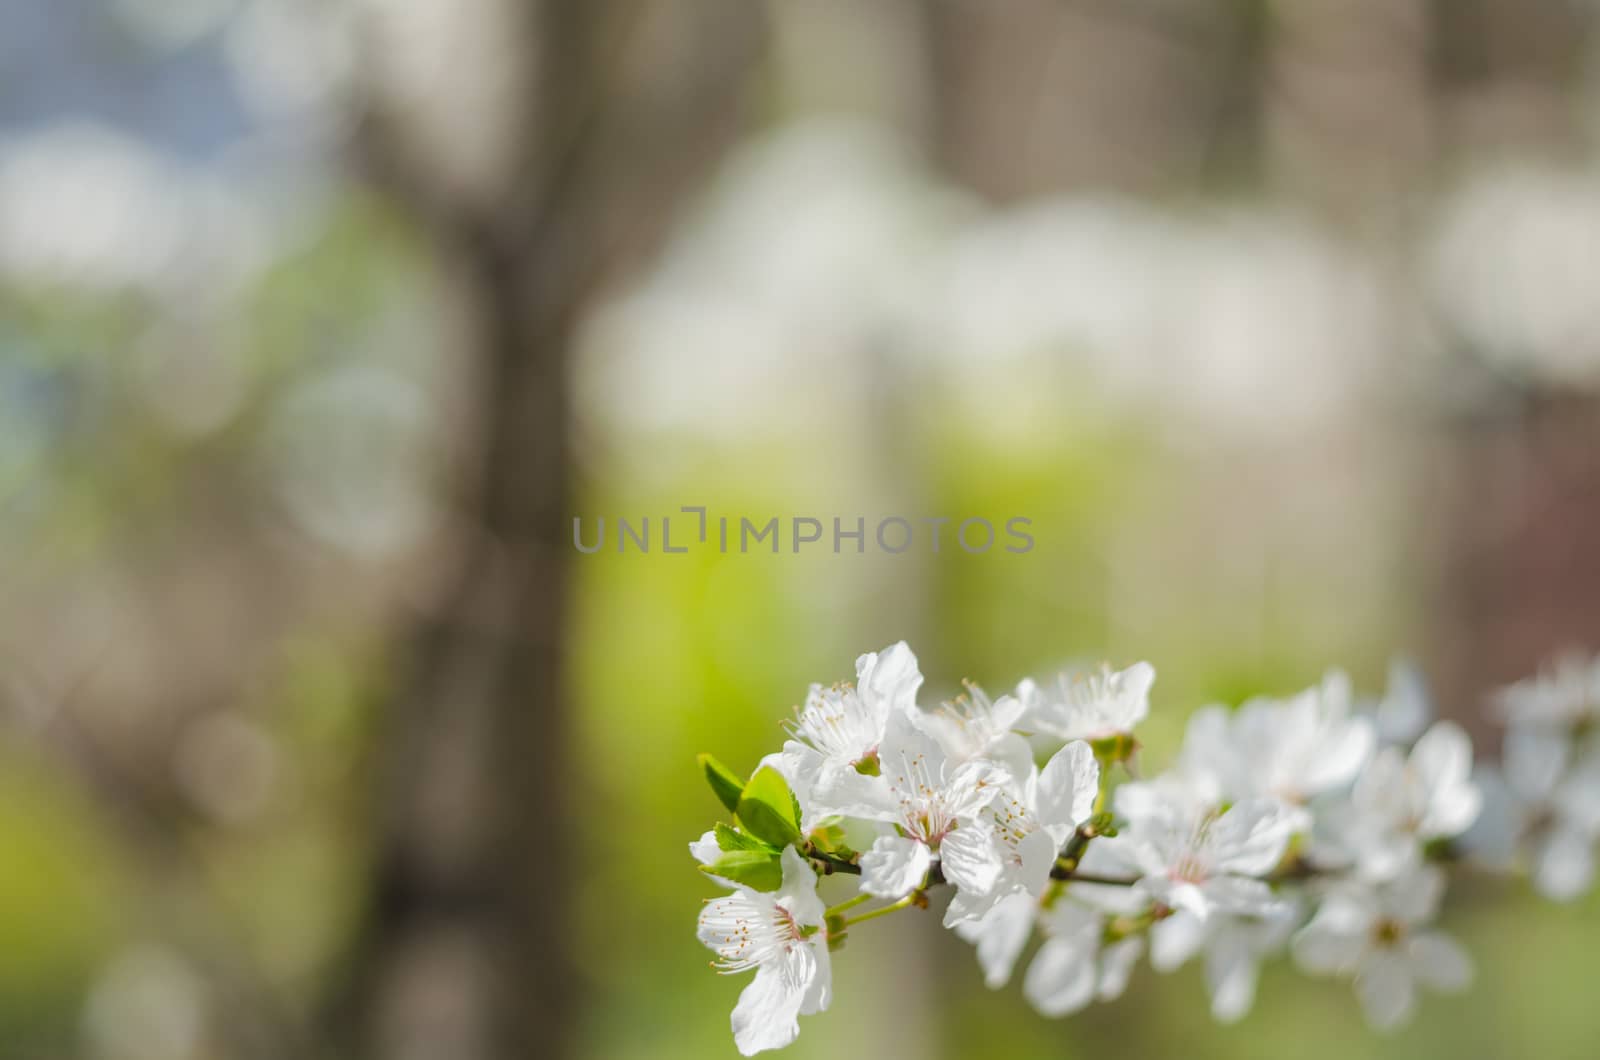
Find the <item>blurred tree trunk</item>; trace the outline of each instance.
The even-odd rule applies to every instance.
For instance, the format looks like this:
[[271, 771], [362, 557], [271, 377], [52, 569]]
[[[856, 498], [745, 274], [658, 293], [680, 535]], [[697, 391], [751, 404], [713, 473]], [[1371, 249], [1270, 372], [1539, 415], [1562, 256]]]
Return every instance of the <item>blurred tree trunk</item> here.
[[[1428, 609], [1440, 708], [1473, 728], [1475, 739], [1492, 744], [1499, 730], [1485, 723], [1482, 707], [1491, 690], [1532, 673], [1563, 650], [1600, 650], [1600, 569], [1591, 544], [1600, 537], [1600, 400], [1578, 388], [1511, 378], [1464, 349], [1462, 359], [1492, 398], [1478, 414], [1459, 422], [1439, 476], [1444, 514], [1433, 533], [1435, 586]], [[1560, 0], [1432, 0], [1430, 50], [1441, 167], [1457, 159], [1499, 154], [1581, 157], [1589, 135], [1580, 109], [1570, 106], [1592, 39], [1594, 16]]]
[[960, 183], [997, 202], [1011, 202], [1076, 190], [1108, 187], [1154, 194], [1238, 178], [1255, 179], [1259, 167], [1262, 83], [1268, 30], [1268, 6], [1260, 0], [1013, 0], [1003, 5], [976, 0], [930, 0], [924, 5], [938, 162]]
[[[1431, 609], [1440, 701], [1446, 712], [1472, 724], [1480, 721], [1485, 698], [1493, 689], [1533, 673], [1559, 653], [1573, 648], [1591, 652], [1600, 647], [1600, 560], [1592, 545], [1600, 536], [1600, 403], [1588, 395], [1547, 390], [1528, 393], [1513, 413], [1463, 424], [1448, 473], [1449, 517], [1439, 523], [1444, 547]], [[1476, 734], [1487, 738], [1492, 730], [1478, 724]]]
[[[452, 9], [451, 18], [499, 18], [487, 36], [508, 49], [509, 81], [531, 94], [495, 135], [516, 137], [510, 172], [468, 179], [380, 93], [375, 93], [359, 138], [360, 163], [420, 225], [465, 310], [464, 369], [474, 383], [459, 529], [457, 574], [407, 639], [399, 680], [385, 715], [378, 792], [379, 840], [361, 924], [330, 1019], [332, 1032], [357, 1055], [424, 1060], [504, 1060], [569, 1056], [579, 1003], [570, 896], [581, 880], [581, 777], [571, 764], [573, 742], [565, 638], [573, 488], [571, 345], [581, 314], [605, 282], [652, 247], [740, 124], [745, 85], [764, 38], [758, 6], [736, 2], [551, 2], [527, 5], [486, 1]], [[452, 124], [494, 120], [479, 113], [445, 114], [438, 132], [447, 144]]]

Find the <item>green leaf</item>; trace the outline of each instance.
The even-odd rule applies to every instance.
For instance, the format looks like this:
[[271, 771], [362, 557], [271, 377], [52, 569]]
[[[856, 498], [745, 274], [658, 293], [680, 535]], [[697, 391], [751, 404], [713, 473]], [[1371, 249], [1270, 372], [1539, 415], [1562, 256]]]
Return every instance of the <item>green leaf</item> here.
[[772, 847], [756, 837], [743, 833], [724, 823], [719, 822], [715, 826], [715, 837], [718, 847], [725, 852], [748, 850], [774, 851]]
[[737, 805], [736, 813], [745, 831], [780, 849], [795, 842], [800, 838], [800, 816], [798, 804], [784, 779], [774, 768], [766, 767], [758, 770], [745, 787]]
[[782, 869], [780, 855], [770, 850], [757, 850], [740, 850], [725, 852], [714, 864], [701, 866], [701, 871], [760, 891], [776, 891], [782, 884]]
[[736, 811], [745, 786], [734, 773], [711, 755], [703, 753], [697, 758], [715, 795], [731, 813]]

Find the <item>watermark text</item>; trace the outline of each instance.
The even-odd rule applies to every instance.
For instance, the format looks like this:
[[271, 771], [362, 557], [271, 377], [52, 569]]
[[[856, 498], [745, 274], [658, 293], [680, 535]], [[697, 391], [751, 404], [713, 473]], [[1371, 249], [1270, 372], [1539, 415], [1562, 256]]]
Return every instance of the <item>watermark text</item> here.
[[902, 554], [913, 550], [1027, 554], [1035, 547], [1031, 518], [1022, 515], [993, 520], [983, 516], [955, 517], [858, 516], [848, 517], [712, 515], [705, 506], [682, 506], [676, 514], [655, 516], [572, 518], [572, 541], [577, 551], [588, 555], [602, 552], [684, 554], [694, 550], [714, 550], [722, 554], [797, 554], [817, 551]]

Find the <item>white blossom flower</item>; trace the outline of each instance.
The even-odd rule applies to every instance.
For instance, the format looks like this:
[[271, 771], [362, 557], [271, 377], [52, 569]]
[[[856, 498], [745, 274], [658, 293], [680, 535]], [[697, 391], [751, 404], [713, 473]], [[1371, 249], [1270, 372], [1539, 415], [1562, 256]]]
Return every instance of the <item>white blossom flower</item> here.
[[1054, 688], [1043, 687], [1029, 679], [1019, 684], [1016, 697], [1025, 705], [1023, 726], [1066, 740], [1097, 740], [1131, 732], [1149, 712], [1149, 692], [1156, 673], [1148, 662], [1139, 662], [1119, 672], [1103, 664], [1098, 672], [1060, 674]]
[[905, 642], [899, 642], [878, 653], [865, 653], [856, 660], [857, 683], [828, 686], [813, 683], [804, 704], [788, 727], [790, 736], [779, 755], [770, 756], [762, 763], [775, 766], [796, 793], [811, 818], [834, 812], [824, 804], [831, 800], [848, 800], [858, 796], [863, 775], [875, 771], [879, 750], [891, 718], [911, 715], [916, 709], [916, 694], [923, 681], [915, 656]]
[[1501, 689], [1494, 697], [1495, 708], [1501, 720], [1509, 726], [1529, 725], [1555, 729], [1570, 729], [1600, 720], [1600, 657], [1591, 660], [1575, 654], [1568, 654], [1537, 674]]
[[1438, 868], [1425, 865], [1384, 884], [1343, 888], [1327, 895], [1311, 922], [1294, 937], [1291, 949], [1298, 964], [1309, 973], [1353, 976], [1358, 997], [1370, 1025], [1381, 1030], [1391, 1030], [1405, 1023], [1414, 1009], [1417, 983], [1441, 992], [1463, 991], [1470, 983], [1473, 972], [1470, 958], [1451, 937], [1427, 927], [1435, 915], [1445, 880]]
[[1142, 901], [1126, 890], [1073, 884], [1064, 895], [1040, 913], [1038, 922], [1046, 937], [1024, 975], [1023, 994], [1041, 1015], [1059, 1018], [1079, 1011], [1095, 1000], [1110, 1001], [1122, 996], [1145, 942], [1138, 933], [1107, 942], [1107, 909], [1127, 913], [1137, 912]]
[[[1140, 805], [1118, 837], [1096, 843], [1106, 843], [1137, 866], [1140, 877], [1135, 888], [1150, 899], [1173, 909], [1185, 909], [1203, 920], [1214, 912], [1258, 915], [1269, 911], [1278, 901], [1264, 879], [1282, 860], [1293, 831], [1294, 817], [1274, 800], [1257, 798], [1237, 803], [1220, 812], [1196, 809], [1191, 805], [1152, 802]], [[1118, 812], [1125, 812], [1126, 800], [1118, 798]]]
[[1212, 1015], [1220, 1023], [1233, 1023], [1244, 1017], [1253, 1005], [1262, 959], [1283, 949], [1298, 920], [1298, 904], [1285, 901], [1260, 918], [1221, 914], [1202, 919], [1182, 909], [1153, 925], [1150, 934], [1151, 966], [1162, 973], [1174, 970], [1198, 954], [1202, 954], [1205, 981], [1210, 994]]
[[[1007, 983], [1045, 905], [1061, 900], [1060, 892], [1041, 890], [1040, 894], [1017, 888], [1003, 894], [996, 888], [997, 897], [979, 916], [955, 921], [947, 914], [946, 923], [963, 939], [974, 945], [986, 985], [991, 989], [998, 989]], [[1067, 885], [1075, 901], [1110, 913], [1136, 913], [1148, 910], [1148, 901], [1128, 888], [1076, 883]], [[1089, 845], [1080, 863], [1081, 871], [1103, 877], [1128, 876], [1132, 868], [1100, 839]], [[1052, 923], [1058, 930], [1062, 925], [1057, 921]]]
[[1574, 765], [1571, 745], [1563, 737], [1524, 726], [1511, 729], [1504, 740], [1501, 770], [1482, 770], [1479, 788], [1500, 798], [1486, 798], [1484, 811], [1466, 838], [1466, 844], [1476, 857], [1501, 868], [1510, 867], [1520, 847], [1526, 853], [1534, 887], [1543, 895], [1556, 901], [1570, 901], [1587, 892], [1593, 883], [1596, 865], [1595, 849], [1600, 840], [1600, 754], [1590, 752]]
[[1366, 767], [1352, 789], [1348, 806], [1330, 820], [1358, 870], [1371, 879], [1388, 879], [1418, 864], [1427, 841], [1457, 837], [1476, 820], [1482, 805], [1482, 796], [1472, 779], [1472, 748], [1469, 736], [1456, 724], [1447, 721], [1435, 723], [1417, 742], [1408, 757], [1398, 748], [1384, 748]]
[[1411, 745], [1433, 720], [1434, 708], [1426, 681], [1418, 667], [1408, 660], [1398, 659], [1391, 662], [1385, 695], [1372, 706], [1372, 716], [1379, 742], [1386, 745]]
[[755, 978], [743, 991], [730, 1019], [737, 1047], [744, 1056], [789, 1045], [798, 1035], [798, 1017], [826, 1010], [831, 998], [831, 970], [824, 923], [824, 906], [816, 894], [816, 875], [792, 846], [782, 853], [782, 883], [778, 891], [770, 894], [740, 887], [732, 894], [709, 902], [699, 916], [698, 939], [718, 955], [714, 965], [724, 974], [756, 969]]
[[[858, 658], [856, 685], [813, 686], [782, 750], [762, 760], [782, 773], [800, 806], [802, 839], [774, 853], [795, 832], [788, 793], [768, 774], [735, 799], [736, 781], [708, 758], [707, 778], [719, 800], [738, 805], [738, 830], [719, 826], [688, 845], [697, 862], [777, 890], [769, 894], [721, 877], [732, 893], [707, 904], [698, 931], [723, 972], [756, 971], [732, 1014], [735, 1042], [744, 1055], [788, 1045], [798, 1034], [798, 1017], [827, 1008], [831, 991], [828, 920], [810, 858], [834, 870], [859, 871], [860, 893], [839, 908], [834, 931], [923, 902], [920, 890], [952, 885], [943, 923], [973, 945], [987, 986], [1007, 984], [1037, 927], [1043, 939], [1024, 977], [1023, 994], [1045, 1016], [1062, 1016], [1122, 994], [1145, 947], [1157, 972], [1200, 961], [1214, 1018], [1233, 1023], [1253, 1007], [1262, 960], [1288, 947], [1304, 970], [1350, 978], [1369, 1023], [1385, 1031], [1406, 1022], [1420, 985], [1442, 992], [1464, 989], [1473, 977], [1470, 959], [1452, 939], [1432, 928], [1446, 877], [1428, 858], [1436, 841], [1506, 868], [1522, 853], [1538, 890], [1568, 900], [1590, 889], [1600, 868], [1600, 662], [1573, 658], [1499, 693], [1495, 707], [1507, 724], [1502, 769], [1476, 763], [1467, 733], [1451, 721], [1436, 722], [1415, 668], [1395, 664], [1383, 699], [1356, 704], [1341, 672], [1288, 699], [1253, 698], [1236, 711], [1210, 706], [1191, 717], [1173, 769], [1114, 788], [1115, 817], [1103, 817], [1102, 759], [1126, 762], [1138, 745], [1126, 735], [1146, 714], [1154, 671], [1146, 662], [1041, 686], [1025, 680], [1014, 695], [991, 699], [977, 686], [929, 711], [916, 705], [922, 676], [904, 643]], [[842, 914], [871, 897], [891, 903], [845, 919]], [[859, 855], [861, 829], [876, 827], [878, 837]], [[1308, 902], [1315, 914], [1297, 933]]]
[[1571, 901], [1586, 893], [1593, 884], [1595, 875], [1595, 847], [1600, 838], [1600, 763], [1591, 758], [1585, 764], [1566, 775], [1557, 785], [1542, 815], [1533, 819], [1529, 844], [1533, 883], [1542, 895], [1557, 901]]
[[1032, 751], [1026, 740], [1014, 729], [1024, 710], [1023, 702], [1008, 694], [993, 700], [975, 683], [965, 681], [966, 692], [931, 709], [915, 711], [912, 716], [918, 727], [938, 742], [949, 757], [958, 761], [983, 757], [1000, 762], [1017, 775], [1023, 775], [1033, 763]]
[[862, 778], [872, 783], [859, 786], [860, 801], [840, 806], [841, 814], [894, 825], [896, 832], [880, 836], [860, 858], [863, 891], [878, 897], [900, 898], [921, 887], [936, 857], [945, 879], [963, 893], [987, 894], [999, 879], [1003, 866], [992, 822], [980, 813], [993, 799], [1007, 776], [1000, 766], [983, 758], [959, 762], [949, 758], [936, 742], [904, 720], [890, 726], [880, 757], [881, 776]]
[[[1294, 807], [1349, 784], [1369, 758], [1375, 740], [1372, 719], [1352, 715], [1350, 684], [1343, 673], [1334, 669], [1317, 685], [1283, 701], [1257, 697], [1234, 711], [1218, 706], [1201, 709], [1191, 717], [1176, 772], [1186, 775], [1196, 787], [1211, 786], [1218, 802], [1231, 802], [1267, 795]], [[1304, 827], [1309, 821], [1303, 816], [1297, 827]]]
[[1036, 897], [1043, 891], [1058, 853], [1076, 831], [1094, 815], [1101, 770], [1088, 743], [1073, 740], [1055, 753], [1042, 770], [1029, 762], [1021, 782], [1013, 774], [1002, 779], [992, 803], [980, 811], [998, 843], [1001, 870], [993, 887], [983, 895], [964, 890], [956, 895], [945, 912], [945, 926], [986, 915], [994, 905], [1016, 892]]
[[976, 946], [977, 958], [987, 986], [991, 989], [999, 989], [1009, 982], [1014, 966], [1029, 938], [1040, 909], [1038, 898], [1021, 890], [1014, 890], [995, 900], [979, 917], [958, 919], [952, 926], [947, 915], [946, 920], [960, 938]]

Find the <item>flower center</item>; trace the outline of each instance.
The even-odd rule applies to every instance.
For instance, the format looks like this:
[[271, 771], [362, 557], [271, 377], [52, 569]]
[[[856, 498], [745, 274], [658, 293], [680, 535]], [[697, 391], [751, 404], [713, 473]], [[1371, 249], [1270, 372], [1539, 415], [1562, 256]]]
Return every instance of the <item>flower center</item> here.
[[1211, 828], [1221, 813], [1215, 811], [1202, 815], [1194, 824], [1186, 842], [1169, 869], [1168, 877], [1174, 881], [1197, 884], [1210, 879], [1212, 850]]
[[1176, 860], [1169, 871], [1169, 876], [1173, 881], [1195, 884], [1204, 883], [1210, 876], [1209, 868], [1198, 852], [1192, 850], [1184, 853]]
[[854, 688], [846, 683], [824, 689], [817, 689], [786, 727], [791, 736], [829, 757], [863, 761], [875, 755], [879, 734], [876, 722]]
[[712, 965], [722, 974], [733, 974], [758, 966], [793, 948], [795, 944], [804, 942], [807, 935], [790, 910], [774, 902], [768, 910], [748, 901], [730, 900], [720, 909], [711, 927], [718, 959]]
[[956, 827], [956, 817], [950, 810], [941, 781], [936, 779], [925, 755], [920, 753], [902, 760], [900, 770], [891, 779], [891, 786], [898, 798], [902, 822], [909, 835], [931, 847], [937, 847], [942, 838]]
[[1372, 930], [1373, 941], [1379, 946], [1390, 947], [1398, 944], [1404, 939], [1406, 932], [1406, 926], [1401, 922], [1392, 918], [1382, 918], [1377, 921]]
[[1020, 845], [1023, 839], [1036, 830], [1037, 825], [1022, 802], [1007, 793], [1003, 792], [993, 805], [983, 808], [981, 815], [991, 827], [995, 836], [1009, 848], [1005, 854], [1012, 864], [1018, 866], [1022, 864]]

